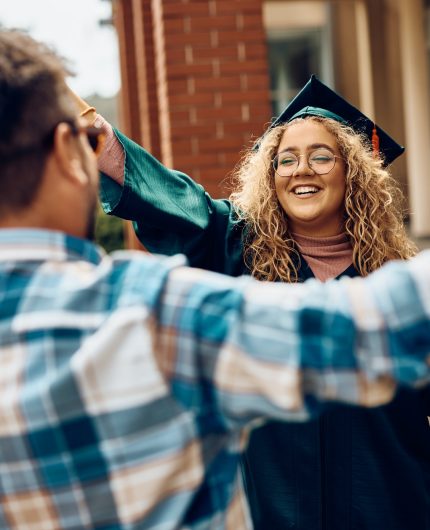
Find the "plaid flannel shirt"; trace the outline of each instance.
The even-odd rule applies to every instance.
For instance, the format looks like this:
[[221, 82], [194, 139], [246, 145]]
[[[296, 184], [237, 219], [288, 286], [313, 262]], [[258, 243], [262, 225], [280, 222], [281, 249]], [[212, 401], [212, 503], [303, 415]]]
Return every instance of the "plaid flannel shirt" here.
[[251, 529], [251, 525], [238, 471], [238, 460], [249, 423], [267, 418], [304, 419], [319, 412], [325, 399], [367, 404], [384, 403], [393, 392], [393, 380], [409, 384], [427, 381], [430, 344], [430, 252], [408, 263], [393, 263], [367, 279], [347, 279], [323, 285], [313, 280], [303, 285], [263, 284], [248, 278], [233, 279], [183, 266], [183, 257], [164, 258], [123, 251], [107, 257], [91, 243], [54, 232], [31, 230], [0, 230], [0, 528], [25, 530], [92, 529], [116, 530], [169, 529]]

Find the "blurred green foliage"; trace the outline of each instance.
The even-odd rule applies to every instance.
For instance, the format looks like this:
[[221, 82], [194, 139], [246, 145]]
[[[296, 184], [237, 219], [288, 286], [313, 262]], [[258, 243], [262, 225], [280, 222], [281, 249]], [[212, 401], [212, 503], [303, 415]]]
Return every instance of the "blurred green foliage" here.
[[99, 207], [96, 219], [96, 227], [95, 238], [96, 242], [106, 250], [106, 252], [111, 252], [115, 250], [124, 249], [124, 227], [123, 220], [116, 217], [105, 214], [101, 207]]

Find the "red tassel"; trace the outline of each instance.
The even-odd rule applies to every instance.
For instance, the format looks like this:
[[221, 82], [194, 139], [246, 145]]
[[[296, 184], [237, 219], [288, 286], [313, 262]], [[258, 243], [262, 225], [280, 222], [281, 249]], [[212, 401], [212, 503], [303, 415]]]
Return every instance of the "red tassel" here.
[[374, 125], [372, 133], [372, 139], [373, 155], [376, 159], [380, 154], [379, 145], [379, 137], [377, 133], [376, 126]]

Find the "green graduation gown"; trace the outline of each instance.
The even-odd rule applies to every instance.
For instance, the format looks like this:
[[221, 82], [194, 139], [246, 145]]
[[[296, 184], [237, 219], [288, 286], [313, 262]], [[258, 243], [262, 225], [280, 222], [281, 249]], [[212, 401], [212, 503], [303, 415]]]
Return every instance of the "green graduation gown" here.
[[[371, 410], [343, 405], [330, 406], [320, 418], [304, 424], [270, 422], [252, 433], [243, 461], [242, 470], [255, 528], [261, 530], [430, 530], [430, 428], [427, 418], [430, 414], [430, 389], [419, 391], [401, 389], [390, 405]], [[229, 200], [213, 200], [201, 186], [184, 174], [166, 168], [144, 150], [117, 131], [117, 135], [125, 150], [125, 183], [123, 188], [102, 175], [100, 196], [105, 211], [133, 221], [138, 237], [149, 251], [169, 255], [183, 252], [188, 258], [190, 265], [235, 276], [248, 273], [243, 261], [243, 223], [239, 222]], [[314, 275], [303, 259], [299, 275], [302, 281]], [[351, 266], [344, 274], [351, 276], [358, 275]]]

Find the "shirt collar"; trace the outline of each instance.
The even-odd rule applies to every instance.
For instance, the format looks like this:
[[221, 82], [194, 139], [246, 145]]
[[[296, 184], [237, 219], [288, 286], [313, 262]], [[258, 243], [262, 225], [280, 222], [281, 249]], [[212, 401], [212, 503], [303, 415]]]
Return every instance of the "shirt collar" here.
[[9, 261], [73, 261], [84, 260], [95, 264], [99, 264], [105, 255], [104, 251], [99, 247], [93, 243], [87, 240], [71, 236], [62, 232], [40, 229], [15, 228], [11, 229], [0, 229], [0, 262]]

